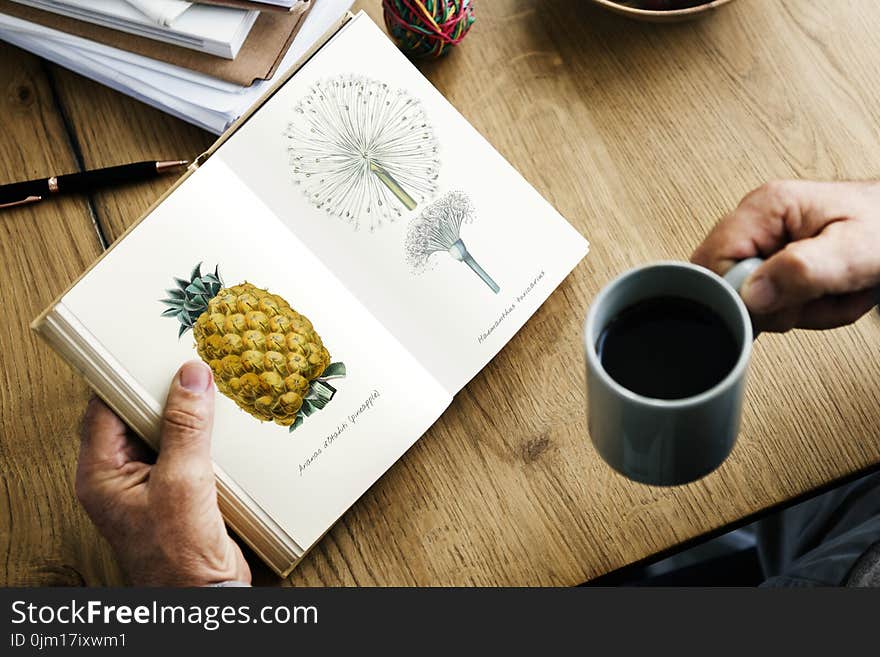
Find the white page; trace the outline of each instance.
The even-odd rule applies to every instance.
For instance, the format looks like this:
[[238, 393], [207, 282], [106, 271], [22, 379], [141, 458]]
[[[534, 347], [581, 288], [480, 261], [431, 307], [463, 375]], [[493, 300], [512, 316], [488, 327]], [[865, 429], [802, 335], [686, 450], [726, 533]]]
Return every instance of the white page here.
[[330, 381], [338, 392], [325, 408], [308, 417], [294, 432], [272, 423], [261, 423], [218, 391], [212, 453], [215, 460], [300, 546], [308, 547], [318, 539], [353, 502], [405, 452], [439, 416], [451, 400], [447, 393], [325, 268], [219, 160], [209, 160], [121, 242], [63, 298], [63, 303], [149, 394], [148, 404], [161, 408], [172, 375], [184, 360], [198, 358], [191, 331], [178, 340], [177, 319], [159, 316], [165, 307], [159, 301], [176, 276], [187, 277], [195, 264], [203, 260], [206, 271], [218, 263], [226, 286], [248, 281], [281, 296], [312, 321], [334, 360], [346, 363], [347, 377]]
[[[462, 388], [510, 339], [586, 253], [588, 244], [476, 131], [411, 64], [364, 13], [359, 15], [312, 59], [212, 156], [221, 158], [291, 229], [452, 394]], [[347, 220], [329, 215], [317, 205], [335, 192], [317, 179], [343, 180], [337, 189], [344, 188], [350, 171], [333, 178], [338, 161], [350, 157], [326, 148], [308, 146], [312, 134], [333, 121], [366, 125], [351, 142], [380, 127], [403, 141], [413, 134], [437, 145], [437, 169], [424, 163], [434, 157], [432, 149], [413, 160], [404, 151], [418, 147], [406, 142], [397, 155], [402, 186], [424, 184], [431, 174], [419, 178], [408, 175], [419, 165], [438, 172], [434, 189], [420, 196], [415, 211], [407, 210], [397, 198], [385, 193], [385, 207], [402, 211], [399, 219], [368, 229], [379, 205], [375, 201], [370, 213], [361, 205], [358, 230]], [[435, 200], [457, 190], [465, 192], [473, 209], [473, 222], [462, 226], [459, 233], [469, 251], [501, 288], [497, 295], [467, 266], [444, 252], [433, 255], [434, 269], [415, 275], [405, 257], [408, 225]], [[316, 127], [305, 130], [294, 151], [306, 164], [324, 157], [321, 173], [297, 183], [285, 132], [291, 122], [305, 122], [296, 105], [307, 98], [322, 112]], [[315, 82], [350, 78], [376, 80], [362, 93], [384, 94], [380, 83], [389, 85], [389, 95], [371, 111], [354, 96], [334, 102], [326, 92], [311, 94]], [[374, 118], [395, 111], [398, 95], [410, 102], [393, 125]], [[364, 174], [368, 183], [383, 191], [382, 185]], [[304, 188], [319, 194], [318, 201], [306, 196]], [[423, 125], [431, 126], [433, 140], [424, 132]]]

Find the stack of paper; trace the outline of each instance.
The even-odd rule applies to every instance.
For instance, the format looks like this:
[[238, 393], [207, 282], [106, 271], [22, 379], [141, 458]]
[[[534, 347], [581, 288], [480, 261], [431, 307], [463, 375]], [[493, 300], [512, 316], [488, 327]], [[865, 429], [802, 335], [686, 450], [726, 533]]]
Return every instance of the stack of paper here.
[[247, 5], [260, 10], [272, 9], [283, 10], [288, 10], [295, 6], [299, 0], [212, 0], [193, 0], [202, 4], [211, 4], [225, 6], [238, 6]]
[[18, 3], [129, 33], [230, 59], [235, 58], [256, 20], [259, 12], [233, 8], [173, 2], [183, 10], [171, 15], [165, 12], [146, 14], [142, 9], [163, 8], [164, 3], [144, 2], [131, 4], [123, 0], [13, 0]]
[[273, 76], [266, 80], [259, 80], [248, 86], [228, 82], [219, 78], [113, 47], [5, 14], [0, 13], [0, 40], [6, 41], [217, 134], [222, 132], [241, 115], [299, 58], [350, 8], [353, 0], [314, 0], [313, 5]]
[[191, 7], [193, 3], [182, 0], [126, 0], [127, 3], [137, 9], [151, 20], [160, 25], [170, 27], [176, 19]]

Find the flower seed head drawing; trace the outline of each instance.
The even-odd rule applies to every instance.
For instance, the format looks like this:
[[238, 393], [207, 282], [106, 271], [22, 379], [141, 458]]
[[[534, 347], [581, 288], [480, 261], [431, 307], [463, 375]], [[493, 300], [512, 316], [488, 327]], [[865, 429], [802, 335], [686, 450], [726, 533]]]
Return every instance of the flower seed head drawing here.
[[315, 83], [308, 94], [295, 106], [293, 118], [284, 133], [288, 141], [289, 160], [294, 181], [315, 207], [349, 222], [357, 229], [364, 224], [372, 232], [385, 221], [393, 221], [434, 194], [440, 167], [438, 142], [420, 102], [404, 90], [394, 89], [385, 83], [361, 76], [342, 75]]
[[405, 241], [406, 260], [416, 274], [423, 272], [432, 264], [434, 254], [446, 252], [455, 259], [468, 265], [496, 295], [501, 289], [471, 255], [460, 236], [462, 224], [473, 222], [474, 215], [473, 206], [469, 197], [462, 191], [450, 191], [432, 203], [416, 218], [409, 224]]

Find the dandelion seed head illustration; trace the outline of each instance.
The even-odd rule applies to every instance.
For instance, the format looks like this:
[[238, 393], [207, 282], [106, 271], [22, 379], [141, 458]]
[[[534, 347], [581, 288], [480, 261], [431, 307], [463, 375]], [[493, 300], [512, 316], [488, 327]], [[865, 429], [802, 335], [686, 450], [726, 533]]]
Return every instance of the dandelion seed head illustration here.
[[473, 222], [473, 206], [469, 197], [462, 191], [450, 191], [432, 203], [416, 218], [409, 224], [405, 241], [406, 260], [414, 273], [420, 273], [430, 268], [433, 264], [432, 255], [439, 252], [447, 252], [460, 238], [460, 230], [463, 223]]
[[315, 82], [308, 94], [295, 106], [293, 118], [284, 133], [288, 141], [289, 162], [294, 182], [316, 208], [351, 223], [357, 230], [363, 224], [371, 231], [413, 209], [435, 193], [440, 166], [438, 142], [420, 102], [404, 90], [395, 89], [382, 82], [361, 76], [344, 75]]
[[417, 217], [410, 222], [404, 243], [406, 259], [414, 273], [422, 273], [436, 260], [432, 256], [437, 253], [445, 253], [451, 258], [468, 266], [495, 295], [501, 291], [499, 286], [470, 253], [460, 234], [462, 225], [473, 221], [474, 211], [470, 198], [462, 191], [451, 191], [432, 203]]

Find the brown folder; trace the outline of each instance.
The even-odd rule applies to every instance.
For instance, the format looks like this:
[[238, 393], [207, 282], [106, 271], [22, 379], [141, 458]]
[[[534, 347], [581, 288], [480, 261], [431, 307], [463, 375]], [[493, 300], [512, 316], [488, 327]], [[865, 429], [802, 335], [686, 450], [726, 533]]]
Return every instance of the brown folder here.
[[119, 31], [6, 0], [0, 0], [0, 13], [8, 15], [120, 49], [176, 65], [244, 86], [250, 86], [255, 81], [272, 77], [298, 31], [311, 4], [309, 0], [297, 4], [295, 12], [261, 12], [235, 59], [230, 60], [159, 41]]
[[210, 4], [245, 9], [252, 9], [264, 11], [286, 12], [295, 12], [300, 11], [299, 4], [308, 3], [310, 0], [300, 0], [294, 4], [290, 9], [280, 6], [256, 0], [189, 0], [198, 4]]

